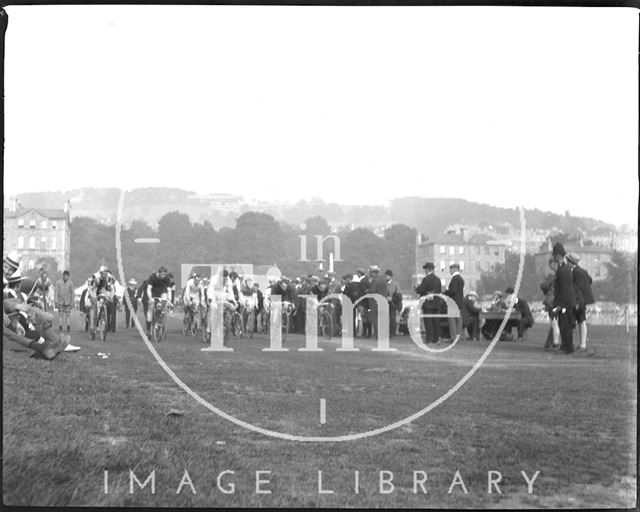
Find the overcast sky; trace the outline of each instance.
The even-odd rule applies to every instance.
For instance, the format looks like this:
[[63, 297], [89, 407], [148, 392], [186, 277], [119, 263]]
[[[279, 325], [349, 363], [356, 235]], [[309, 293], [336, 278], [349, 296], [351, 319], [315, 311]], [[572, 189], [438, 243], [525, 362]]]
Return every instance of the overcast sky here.
[[591, 216], [615, 223], [636, 222], [638, 190], [638, 12], [632, 9], [453, 7], [344, 7], [8, 6], [5, 71], [5, 193], [70, 189], [88, 186], [123, 187], [174, 186], [203, 192], [230, 192], [251, 198], [295, 201], [313, 196], [348, 204], [377, 204], [405, 195], [456, 197], [508, 207], [518, 206]]

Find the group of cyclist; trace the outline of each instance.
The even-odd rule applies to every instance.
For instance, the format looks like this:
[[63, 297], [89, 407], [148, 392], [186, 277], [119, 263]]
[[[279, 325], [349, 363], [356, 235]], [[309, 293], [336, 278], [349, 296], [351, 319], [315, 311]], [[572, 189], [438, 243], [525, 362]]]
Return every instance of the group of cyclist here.
[[[271, 308], [271, 297], [279, 296], [292, 332], [304, 334], [306, 327], [306, 300], [303, 295], [313, 295], [319, 302], [332, 294], [337, 295], [344, 294], [354, 303], [365, 294], [373, 292], [372, 283], [380, 284], [374, 292], [389, 297], [390, 303], [396, 300], [399, 290], [395, 293], [387, 292], [387, 287], [396, 286], [391, 280], [392, 273], [388, 270], [383, 278], [379, 273], [379, 267], [372, 265], [367, 272], [362, 268], [358, 269], [355, 274], [345, 274], [341, 279], [337, 278], [335, 272], [328, 272], [322, 277], [304, 274], [292, 279], [282, 276], [278, 279], [270, 279], [264, 291], [260, 288], [260, 284], [236, 271], [223, 270], [218, 293], [224, 301], [225, 307], [239, 314], [246, 329], [254, 332], [267, 327]], [[192, 272], [183, 290], [183, 296], [185, 333], [192, 322], [199, 322], [200, 328], [205, 329], [207, 308], [213, 296], [213, 284], [208, 278]], [[375, 329], [372, 320], [371, 309], [376, 307], [364, 299], [356, 308], [354, 316], [356, 320], [355, 331], [356, 335], [370, 336]], [[342, 304], [340, 298], [334, 297], [325, 301], [330, 317], [328, 323], [332, 335], [340, 331]], [[395, 302], [392, 307], [396, 309]]]
[[[172, 307], [173, 295], [175, 288], [173, 277], [163, 265], [146, 279], [136, 293], [130, 293], [128, 289], [124, 292], [129, 294], [132, 310], [137, 312], [137, 302], [142, 303], [146, 322], [146, 334], [151, 337], [151, 326], [155, 308], [160, 301], [165, 306]], [[86, 292], [81, 299], [84, 303], [82, 308], [86, 314], [85, 330], [91, 330], [95, 327], [89, 324], [95, 321], [91, 318], [91, 309], [99, 300], [103, 299], [106, 307], [108, 329], [115, 332], [115, 318], [117, 305], [116, 288], [116, 279], [114, 275], [104, 264], [100, 269], [86, 280]], [[130, 306], [123, 296], [127, 313], [127, 327], [129, 324], [131, 313]], [[136, 284], [135, 280], [129, 280], [129, 287]]]
[[[164, 265], [148, 277], [137, 290], [135, 279], [129, 282], [129, 288], [125, 291], [129, 296], [124, 305], [128, 312], [127, 326], [137, 310], [138, 303], [142, 304], [146, 323], [146, 335], [154, 339], [153, 332], [154, 312], [160, 305], [164, 310], [173, 308], [175, 302], [182, 303], [184, 314], [183, 331], [201, 331], [205, 342], [210, 331], [208, 315], [214, 294], [222, 299], [226, 309], [241, 318], [242, 328], [252, 332], [268, 329], [272, 298], [278, 295], [287, 316], [287, 331], [304, 334], [306, 327], [306, 299], [302, 296], [313, 295], [320, 302], [329, 295], [345, 294], [354, 303], [362, 296], [373, 291], [372, 284], [380, 280], [385, 291], [387, 285], [384, 277], [379, 276], [379, 268], [372, 264], [367, 273], [362, 267], [353, 274], [346, 274], [339, 280], [334, 272], [328, 272], [324, 276], [304, 275], [291, 279], [283, 276], [277, 279], [270, 279], [264, 291], [258, 282], [236, 270], [223, 270], [220, 283], [217, 276], [210, 278], [194, 272], [190, 274], [180, 296], [175, 298], [175, 281]], [[115, 329], [116, 298], [115, 293], [115, 276], [107, 267], [103, 266], [87, 280], [87, 291], [85, 301], [85, 312], [101, 297], [105, 300], [109, 325]], [[372, 332], [371, 305], [365, 300], [357, 306], [354, 316], [357, 320], [354, 333], [369, 337]], [[328, 323], [332, 335], [340, 330], [342, 304], [339, 298], [334, 297], [325, 301], [330, 317]], [[90, 318], [87, 314], [87, 330], [89, 330]]]

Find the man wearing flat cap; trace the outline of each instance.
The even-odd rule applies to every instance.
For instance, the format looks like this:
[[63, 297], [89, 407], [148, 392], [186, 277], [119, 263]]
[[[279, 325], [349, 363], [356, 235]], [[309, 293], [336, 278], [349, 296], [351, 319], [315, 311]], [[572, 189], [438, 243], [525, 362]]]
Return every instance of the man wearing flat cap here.
[[[442, 290], [442, 285], [440, 279], [435, 275], [434, 271], [435, 265], [431, 262], [426, 262], [423, 266], [426, 272], [426, 275], [419, 286], [415, 289], [420, 297], [427, 297], [423, 304], [423, 314], [439, 314], [440, 303], [437, 297], [433, 297], [433, 294], [440, 294]], [[439, 337], [439, 318], [434, 318], [428, 317], [423, 319], [426, 333], [426, 343], [438, 343]]]
[[576, 293], [577, 304], [576, 309], [576, 320], [578, 327], [580, 342], [579, 351], [583, 352], [587, 352], [587, 335], [586, 312], [586, 306], [595, 303], [595, 301], [591, 287], [592, 283], [592, 279], [588, 272], [578, 264], [580, 260], [579, 256], [574, 253], [570, 253], [566, 257], [568, 264], [572, 271], [574, 285]]
[[566, 253], [562, 244], [556, 243], [553, 247], [552, 256], [558, 264], [558, 269], [555, 275], [554, 282], [554, 293], [553, 308], [557, 311], [561, 342], [560, 350], [568, 354], [574, 353], [573, 338], [573, 330], [576, 324], [575, 313], [575, 307], [577, 303], [572, 271], [565, 260]]

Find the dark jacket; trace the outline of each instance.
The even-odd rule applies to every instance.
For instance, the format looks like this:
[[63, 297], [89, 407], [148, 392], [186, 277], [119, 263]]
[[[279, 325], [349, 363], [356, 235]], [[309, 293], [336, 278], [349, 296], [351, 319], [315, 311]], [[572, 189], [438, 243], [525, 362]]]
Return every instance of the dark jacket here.
[[148, 296], [146, 291], [147, 291], [148, 282], [146, 279], [139, 288], [136, 295], [136, 299], [141, 299], [143, 304], [148, 304]]
[[[132, 289], [128, 286], [125, 291], [128, 295], [130, 299], [132, 305], [133, 311], [137, 311], [137, 291], [136, 289]], [[124, 308], [129, 309], [129, 307], [125, 297], [123, 296], [122, 300], [124, 307]]]
[[577, 266], [573, 268], [573, 281], [576, 289], [577, 301], [580, 306], [584, 306], [595, 303], [595, 301], [591, 287], [592, 279], [586, 270], [581, 267]]
[[286, 290], [282, 290], [278, 282], [271, 289], [271, 295], [278, 295], [281, 297], [281, 301], [284, 302], [286, 301], [291, 303], [295, 306], [297, 303], [297, 295], [293, 286], [288, 286]]
[[534, 324], [534, 319], [527, 301], [518, 297], [518, 301], [516, 304], [514, 309], [519, 312], [520, 312], [525, 328], [531, 328]]
[[[439, 294], [442, 290], [441, 280], [433, 273], [427, 275], [416, 289], [416, 291], [420, 297], [430, 294]], [[426, 300], [423, 304], [423, 311], [428, 312], [426, 311], [434, 312], [439, 310], [441, 300], [437, 297], [432, 300]]]
[[545, 295], [543, 302], [546, 310], [549, 311], [553, 308], [554, 294], [554, 286], [555, 274], [553, 273], [549, 273], [543, 282], [540, 286], [541, 290]]
[[387, 282], [385, 278], [381, 276], [377, 276], [370, 279], [368, 288], [367, 293], [376, 294], [381, 295], [385, 300], [388, 296], [388, 287]]
[[575, 289], [573, 282], [573, 275], [571, 270], [567, 264], [563, 262], [559, 267], [555, 275], [554, 284], [554, 307], [566, 308], [570, 310], [573, 310], [577, 303]]
[[458, 307], [462, 310], [464, 302], [464, 281], [462, 277], [458, 274], [452, 276], [449, 286], [445, 293], [447, 296], [451, 297]]
[[472, 300], [468, 294], [464, 299], [464, 309], [466, 309], [467, 314], [469, 318], [478, 317], [480, 312], [482, 311], [482, 307], [478, 305], [477, 302]]
[[347, 296], [354, 304], [362, 294], [361, 291], [360, 283], [351, 281], [347, 284], [344, 289], [343, 294]]
[[329, 290], [328, 286], [324, 291], [320, 290], [319, 286], [315, 284], [315, 286], [311, 288], [310, 294], [315, 295], [318, 301], [320, 301], [329, 294]]

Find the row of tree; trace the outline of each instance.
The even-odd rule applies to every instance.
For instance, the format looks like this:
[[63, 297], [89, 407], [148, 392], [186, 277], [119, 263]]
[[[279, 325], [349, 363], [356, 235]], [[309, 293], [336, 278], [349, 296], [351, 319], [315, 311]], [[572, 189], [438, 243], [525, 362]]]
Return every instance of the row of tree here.
[[[120, 233], [125, 274], [127, 278], [135, 278], [140, 282], [159, 266], [164, 264], [179, 280], [181, 263], [251, 263], [257, 265], [277, 265], [286, 276], [321, 273], [316, 252], [316, 235], [326, 236], [331, 234], [331, 228], [323, 216], [314, 216], [297, 225], [279, 221], [269, 214], [248, 212], [237, 218], [235, 228], [214, 229], [210, 222], [192, 223], [188, 215], [176, 211], [164, 214], [155, 230], [143, 221], [134, 221]], [[378, 264], [383, 272], [387, 269], [392, 270], [396, 280], [405, 292], [411, 292], [416, 269], [415, 254], [416, 230], [404, 224], [394, 224], [385, 230], [381, 236], [366, 228], [339, 231], [341, 260], [333, 264], [338, 277], [371, 264]], [[87, 217], [76, 217], [71, 224], [71, 263], [72, 279], [78, 285], [104, 263], [119, 275], [116, 257], [116, 227], [99, 223]], [[597, 299], [624, 303], [637, 300], [637, 252], [632, 259], [621, 253], [614, 253], [605, 280], [594, 283], [594, 292]], [[491, 272], [483, 272], [476, 291], [481, 295], [515, 286], [520, 255], [507, 252], [504, 265], [495, 265]], [[539, 286], [543, 277], [536, 272], [533, 255], [526, 253], [519, 294], [528, 300], [541, 300], [542, 296]], [[324, 245], [321, 257], [324, 262], [322, 273], [327, 271], [330, 252], [337, 253], [333, 241], [329, 238]], [[159, 244], [141, 244], [134, 241], [139, 238], [159, 238]], [[300, 235], [306, 235], [306, 261], [302, 261]], [[59, 274], [53, 261], [48, 263], [52, 279]]]
[[[323, 244], [323, 270], [319, 271], [319, 263], [316, 251], [316, 235], [326, 236], [331, 234], [330, 226], [322, 216], [307, 218], [303, 226], [276, 221], [271, 215], [253, 212], [244, 213], [237, 219], [235, 228], [214, 229], [210, 222], [192, 223], [187, 215], [176, 211], [165, 214], [160, 220], [156, 231], [142, 221], [135, 221], [120, 233], [126, 278], [144, 279], [160, 265], [166, 266], [178, 279], [181, 263], [250, 263], [256, 265], [277, 265], [284, 275], [291, 277], [303, 274], [316, 274], [327, 271], [330, 251], [337, 257], [334, 240], [330, 238]], [[396, 279], [404, 289], [410, 289], [415, 268], [415, 247], [416, 231], [406, 225], [396, 224], [386, 229], [381, 238], [365, 227], [335, 233], [340, 240], [340, 261], [334, 261], [334, 269], [338, 276], [372, 264], [380, 265], [382, 270], [391, 269]], [[74, 277], [83, 279], [103, 264], [117, 271], [115, 226], [104, 225], [85, 217], [78, 217], [71, 222], [71, 265]], [[159, 244], [141, 244], [134, 241], [138, 238], [159, 238]], [[300, 235], [306, 235], [306, 262], [303, 258]]]

